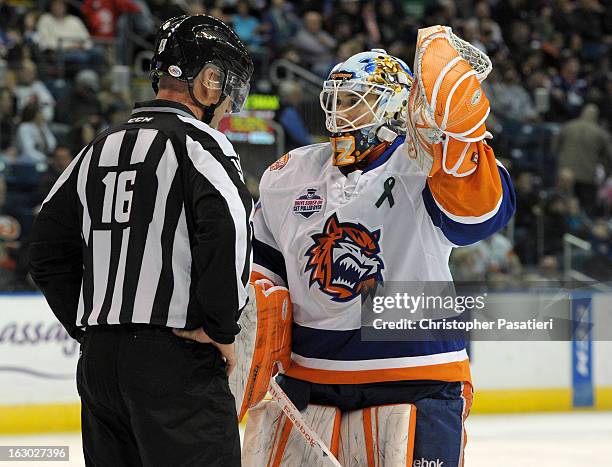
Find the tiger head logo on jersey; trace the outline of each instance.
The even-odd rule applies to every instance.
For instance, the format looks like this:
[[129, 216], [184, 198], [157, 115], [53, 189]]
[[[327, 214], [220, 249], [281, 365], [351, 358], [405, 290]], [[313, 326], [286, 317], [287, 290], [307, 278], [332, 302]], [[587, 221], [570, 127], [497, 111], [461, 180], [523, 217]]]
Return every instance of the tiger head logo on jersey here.
[[363, 225], [349, 222], [339, 222], [335, 212], [325, 223], [323, 232], [312, 235], [314, 243], [307, 251], [305, 255], [308, 259], [304, 272], [310, 271], [310, 286], [316, 283], [322, 292], [331, 296], [333, 301], [340, 302], [347, 302], [360, 295], [371, 290], [379, 283], [383, 281], [382, 271], [384, 266], [380, 253], [380, 246], [381, 230], [371, 231]]

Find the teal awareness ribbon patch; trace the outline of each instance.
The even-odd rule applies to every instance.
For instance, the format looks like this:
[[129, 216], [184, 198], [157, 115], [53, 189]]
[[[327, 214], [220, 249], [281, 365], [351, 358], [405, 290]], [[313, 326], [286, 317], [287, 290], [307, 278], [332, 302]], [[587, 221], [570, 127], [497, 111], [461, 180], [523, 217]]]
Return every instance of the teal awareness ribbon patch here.
[[387, 198], [389, 202], [389, 207], [392, 208], [395, 202], [393, 197], [392, 190], [395, 184], [395, 177], [390, 177], [385, 180], [384, 185], [384, 190], [377, 202], [376, 201], [375, 205], [379, 209]]

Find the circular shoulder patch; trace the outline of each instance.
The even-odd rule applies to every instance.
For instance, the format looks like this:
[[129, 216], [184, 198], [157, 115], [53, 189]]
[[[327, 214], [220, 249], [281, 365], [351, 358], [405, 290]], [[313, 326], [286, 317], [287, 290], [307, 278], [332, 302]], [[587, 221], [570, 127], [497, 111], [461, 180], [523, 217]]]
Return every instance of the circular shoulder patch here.
[[168, 67], [168, 71], [171, 76], [175, 77], [179, 77], [182, 75], [182, 71], [179, 66], [174, 65], [172, 65]]

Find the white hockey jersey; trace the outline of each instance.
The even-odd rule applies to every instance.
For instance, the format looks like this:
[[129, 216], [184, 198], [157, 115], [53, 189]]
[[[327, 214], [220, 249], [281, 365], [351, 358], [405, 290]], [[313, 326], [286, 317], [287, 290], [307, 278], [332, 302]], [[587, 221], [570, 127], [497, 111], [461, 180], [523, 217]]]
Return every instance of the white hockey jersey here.
[[361, 292], [364, 286], [381, 281], [453, 281], [447, 264], [452, 247], [473, 243], [490, 235], [504, 226], [514, 213], [514, 194], [508, 173], [496, 160], [490, 147], [483, 143], [477, 143], [479, 158], [475, 158], [477, 169], [470, 176], [458, 178], [441, 171], [429, 178], [410, 157], [403, 137], [398, 137], [389, 149], [366, 168], [345, 175], [331, 163], [330, 143], [317, 144], [293, 150], [270, 166], [263, 176], [260, 186], [260, 200], [254, 212], [253, 279], [264, 277], [288, 287], [293, 303], [294, 319], [291, 367], [286, 372], [289, 376], [313, 382], [335, 384], [403, 380], [470, 381], [468, 358], [463, 341], [441, 342], [369, 342], [361, 340]]

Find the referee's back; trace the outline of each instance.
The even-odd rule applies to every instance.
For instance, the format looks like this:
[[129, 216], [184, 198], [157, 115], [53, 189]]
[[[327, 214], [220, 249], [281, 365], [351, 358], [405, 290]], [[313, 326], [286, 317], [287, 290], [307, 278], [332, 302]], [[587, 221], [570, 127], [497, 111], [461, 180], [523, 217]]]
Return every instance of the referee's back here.
[[157, 100], [138, 104], [128, 120], [103, 132], [83, 149], [61, 176], [44, 202], [31, 239], [32, 276], [44, 293], [53, 311], [73, 337], [79, 333], [79, 328], [101, 324], [142, 323], [189, 329], [204, 326], [211, 338], [220, 343], [230, 343], [239, 331], [236, 314], [246, 303], [251, 260], [250, 248], [252, 199], [244, 184], [239, 158], [224, 135], [196, 119], [187, 107], [172, 101]]

